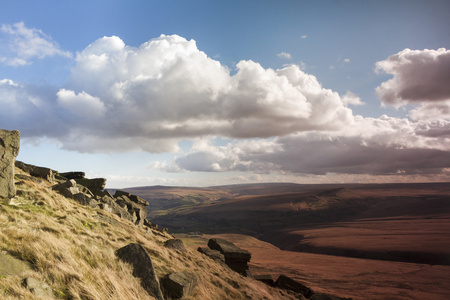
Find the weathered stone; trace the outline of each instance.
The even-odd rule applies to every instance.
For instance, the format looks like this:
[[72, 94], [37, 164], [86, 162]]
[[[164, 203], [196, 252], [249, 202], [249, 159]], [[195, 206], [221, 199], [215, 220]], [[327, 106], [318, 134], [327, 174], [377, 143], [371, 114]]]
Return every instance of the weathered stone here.
[[214, 238], [209, 240], [208, 245], [211, 249], [220, 251], [224, 256], [226, 265], [236, 272], [240, 273], [241, 275], [250, 277], [251, 275], [248, 264], [251, 258], [251, 254], [249, 251], [242, 249], [238, 247], [232, 243], [223, 239], [218, 238]]
[[12, 131], [4, 130], [0, 130], [0, 200], [7, 202], [16, 195], [16, 191], [14, 181], [15, 158], [16, 158], [19, 152], [20, 144], [20, 134], [18, 130]]
[[274, 286], [280, 288], [280, 289], [289, 290], [302, 295], [307, 298], [310, 298], [314, 293], [314, 291], [301, 283], [289, 277], [284, 275], [280, 275], [276, 282]]
[[121, 196], [125, 196], [127, 197], [131, 196], [131, 194], [127, 192], [119, 190], [116, 190], [114, 194], [114, 198], [117, 198]]
[[133, 276], [141, 279], [141, 284], [144, 289], [152, 296], [158, 299], [163, 300], [164, 298], [160, 288], [158, 277], [156, 275], [151, 258], [150, 257], [147, 252], [141, 244], [132, 243], [116, 251], [116, 255], [122, 260], [132, 265], [133, 269]]
[[273, 275], [266, 274], [262, 274], [260, 275], [254, 275], [253, 277], [254, 279], [262, 282], [270, 286], [274, 286], [275, 282], [272, 276]]
[[73, 195], [73, 199], [77, 201], [79, 203], [83, 205], [89, 206], [93, 208], [98, 208], [98, 202], [90, 197], [83, 193], [78, 193]]
[[119, 190], [116, 190], [114, 196], [114, 198], [118, 198], [122, 196], [124, 196], [131, 201], [139, 205], [146, 206], [150, 205], [149, 204], [146, 200], [136, 195], [133, 195], [127, 192]]
[[171, 249], [177, 250], [181, 252], [186, 252], [186, 249], [184, 244], [182, 240], [180, 239], [171, 239], [164, 242], [164, 246]]
[[144, 206], [148, 206], [149, 204], [146, 200], [136, 195], [130, 195], [129, 197], [131, 201], [132, 201], [140, 205]]
[[52, 186], [52, 189], [55, 190], [60, 190], [66, 188], [76, 187], [76, 185], [77, 185], [75, 180], [71, 179], [64, 182], [63, 183]]
[[52, 290], [50, 286], [44, 282], [41, 281], [34, 278], [28, 277], [23, 280], [22, 285], [35, 295], [38, 297], [41, 297], [47, 299], [53, 299], [54, 297]]
[[5, 251], [1, 251], [3, 252], [0, 252], [0, 276], [9, 275], [19, 275], [26, 272], [27, 271], [31, 270], [31, 267], [29, 263], [16, 258]]
[[171, 299], [179, 299], [184, 298], [190, 296], [191, 292], [195, 287], [197, 283], [196, 277], [192, 274], [186, 271], [182, 271], [184, 272], [180, 272], [172, 273], [167, 275], [161, 279], [161, 285], [165, 295]]
[[44, 180], [28, 175], [22, 174], [15, 174], [16, 186], [18, 180], [26, 180], [31, 181], [41, 186], [43, 186], [45, 185]]
[[107, 196], [111, 197], [112, 199], [112, 197], [109, 192], [105, 191], [107, 190], [103, 190], [96, 188], [90, 188], [90, 190], [95, 197], [101, 198]]
[[125, 208], [128, 210], [128, 206], [129, 204], [131, 209], [131, 202], [128, 198], [127, 196], [123, 195], [120, 196], [115, 198], [115, 201], [120, 207]]
[[90, 189], [91, 188], [95, 188], [103, 190], [105, 187], [106, 183], [106, 179], [104, 178], [100, 178], [88, 179], [84, 178], [82, 179], [75, 179], [77, 183]]
[[15, 166], [28, 173], [32, 176], [45, 179], [46, 180], [53, 184], [55, 181], [55, 176], [58, 172], [49, 168], [36, 166], [34, 165], [24, 163], [20, 161], [15, 161]]
[[84, 186], [80, 185], [77, 184], [78, 189], [79, 187], [80, 192], [81, 192], [92, 198], [94, 198], [95, 197], [93, 193], [92, 193], [90, 189]]
[[72, 180], [68, 180], [60, 184], [52, 186], [52, 189], [59, 192], [59, 193], [68, 198], [72, 198], [73, 199], [75, 195], [80, 193], [80, 191], [76, 184], [75, 180], [71, 179]]
[[111, 207], [112, 206], [107, 205], [109, 204], [104, 203], [100, 203], [99, 206], [99, 208], [107, 212], [112, 213], [113, 213], [113, 211]]
[[197, 249], [200, 253], [204, 254], [214, 260], [220, 262], [225, 263], [225, 258], [223, 254], [219, 251], [204, 247], [200, 247]]
[[71, 171], [73, 172], [69, 172], [59, 173], [59, 175], [67, 179], [84, 179], [85, 177], [85, 172], [77, 171]]
[[232, 243], [226, 240], [218, 238], [209, 239], [208, 246], [210, 249], [217, 250], [224, 254], [226, 260], [243, 261], [247, 262], [250, 261], [251, 257], [251, 253], [249, 251], [242, 249], [238, 247]]
[[134, 221], [135, 225], [142, 227], [147, 216], [147, 211], [144, 207], [140, 206], [142, 207], [134, 207], [128, 212], [133, 212], [136, 216], [136, 221]]

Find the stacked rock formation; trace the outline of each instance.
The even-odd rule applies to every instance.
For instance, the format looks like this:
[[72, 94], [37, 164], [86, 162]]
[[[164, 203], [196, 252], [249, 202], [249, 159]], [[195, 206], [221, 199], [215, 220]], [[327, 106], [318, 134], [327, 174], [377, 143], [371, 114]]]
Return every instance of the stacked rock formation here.
[[85, 172], [69, 172], [63, 173], [47, 168], [31, 165], [16, 160], [15, 166], [28, 173], [32, 176], [42, 178], [53, 184], [52, 189], [59, 192], [64, 196], [75, 200], [81, 204], [95, 208], [99, 208], [117, 215], [122, 218], [130, 221], [139, 226], [145, 225], [156, 230], [155, 226], [146, 220], [147, 214], [146, 206], [150, 204], [141, 197], [125, 192], [117, 190], [113, 196], [105, 189], [106, 179], [102, 178], [97, 178], [91, 179], [85, 178]]
[[9, 199], [13, 198], [16, 194], [14, 182], [14, 169], [15, 159], [19, 153], [20, 143], [20, 134], [18, 130], [12, 131], [4, 130], [0, 130], [0, 201], [9, 202]]
[[209, 239], [208, 246], [210, 249], [200, 247], [198, 251], [207, 255], [211, 257], [212, 259], [220, 261], [223, 255], [224, 262], [229, 268], [242, 275], [250, 277], [251, 275], [248, 264], [251, 258], [251, 254], [249, 251], [242, 249], [238, 247], [232, 243], [226, 240], [218, 238]]

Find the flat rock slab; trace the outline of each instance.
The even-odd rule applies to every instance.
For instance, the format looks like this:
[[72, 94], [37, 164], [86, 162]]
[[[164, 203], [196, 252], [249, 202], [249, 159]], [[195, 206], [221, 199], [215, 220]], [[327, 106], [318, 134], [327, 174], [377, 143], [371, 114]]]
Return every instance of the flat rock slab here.
[[220, 251], [225, 257], [226, 262], [227, 261], [241, 261], [246, 262], [250, 261], [251, 257], [251, 253], [249, 251], [242, 249], [238, 247], [232, 243], [226, 240], [218, 238], [212, 238], [214, 239], [210, 239], [208, 243], [208, 247], [211, 249]]
[[77, 183], [88, 188], [95, 188], [103, 190], [105, 187], [106, 183], [106, 179], [104, 178], [96, 178], [92, 179], [82, 178], [84, 179], [77, 178], [79, 179], [75, 179]]
[[150, 257], [147, 252], [142, 245], [135, 243], [130, 244], [117, 250], [116, 255], [122, 260], [127, 263], [131, 264], [133, 268], [133, 276], [141, 279], [141, 286], [152, 296], [159, 300], [165, 300], [161, 291], [159, 281], [154, 269], [152, 261]]
[[315, 294], [313, 290], [307, 287], [301, 283], [289, 277], [281, 274], [275, 283], [275, 287], [277, 287], [281, 289], [293, 291], [293, 292], [301, 294], [305, 297], [308, 298]]
[[4, 251], [0, 252], [0, 276], [9, 275], [19, 275], [29, 270], [31, 270], [31, 266], [29, 263], [16, 258], [8, 253]]

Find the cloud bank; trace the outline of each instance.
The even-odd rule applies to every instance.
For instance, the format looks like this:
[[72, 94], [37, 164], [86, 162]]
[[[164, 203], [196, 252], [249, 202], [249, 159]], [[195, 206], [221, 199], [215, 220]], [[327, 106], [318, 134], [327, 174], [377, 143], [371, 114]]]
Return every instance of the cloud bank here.
[[[74, 57], [75, 62], [67, 81], [62, 87], [34, 86], [15, 82], [9, 79], [0, 79], [0, 128], [20, 130], [24, 138], [34, 139], [45, 138], [57, 141], [63, 149], [84, 152], [120, 152], [140, 150], [151, 152], [181, 152], [172, 162], [156, 162], [151, 167], [169, 172], [216, 172], [245, 171], [260, 174], [355, 174], [390, 175], [441, 174], [449, 171], [450, 165], [450, 92], [448, 85], [450, 71], [450, 54], [446, 49], [417, 51], [406, 49], [376, 64], [377, 70], [392, 74], [393, 78], [381, 84], [376, 90], [383, 103], [399, 107], [408, 104], [414, 104], [408, 119], [386, 117], [370, 118], [355, 115], [348, 106], [364, 104], [358, 96], [349, 91], [344, 96], [322, 86], [316, 77], [301, 70], [300, 66], [292, 65], [277, 70], [266, 68], [251, 60], [240, 61], [236, 66], [236, 73], [231, 75], [230, 70], [198, 49], [195, 41], [175, 35], [162, 35], [137, 47], [128, 46], [117, 36], [99, 38]], [[71, 56], [39, 30], [25, 28], [22, 22], [11, 26], [3, 25], [1, 31], [14, 36], [33, 46], [27, 55], [16, 42], [15, 59], [3, 59], [3, 63], [26, 65], [31, 59], [54, 55]], [[195, 141], [194, 146], [183, 153], [177, 144], [182, 138]], [[227, 140], [229, 144], [217, 146], [216, 137]]]
[[[28, 113], [37, 110], [42, 114], [50, 113], [66, 125], [66, 132], [58, 137], [66, 149], [89, 152], [104, 151], [120, 151], [142, 149], [150, 152], [177, 151], [177, 139], [211, 136], [223, 136], [231, 138], [266, 138], [313, 130], [336, 130], [353, 122], [352, 112], [344, 104], [338, 93], [322, 87], [314, 76], [303, 72], [298, 66], [292, 65], [278, 70], [266, 69], [254, 61], [241, 61], [236, 65], [237, 73], [231, 76], [229, 70], [198, 49], [194, 40], [187, 40], [177, 35], [167, 36], [163, 35], [136, 47], [126, 46], [120, 38], [114, 36], [101, 38], [76, 55], [76, 61], [67, 84], [53, 95], [46, 95], [48, 104], [45, 108], [37, 106], [31, 100], [33, 96], [28, 89], [15, 83], [1, 85], [2, 90], [12, 89], [24, 98], [19, 106], [13, 99], [8, 109], [22, 117], [22, 121], [26, 122], [27, 110], [23, 111], [24, 107], [31, 108]], [[47, 133], [53, 137], [59, 135], [59, 131]], [[50, 131], [46, 126], [42, 131]], [[41, 124], [34, 124], [38, 129]]]

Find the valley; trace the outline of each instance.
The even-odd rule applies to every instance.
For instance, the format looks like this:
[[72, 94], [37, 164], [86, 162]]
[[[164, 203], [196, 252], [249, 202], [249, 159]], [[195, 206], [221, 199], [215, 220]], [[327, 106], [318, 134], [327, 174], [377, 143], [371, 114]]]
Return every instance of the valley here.
[[[173, 207], [151, 214], [152, 202], [150, 189], [139, 195], [149, 201], [151, 221], [163, 227], [168, 227], [170, 232], [181, 238], [194, 249], [211, 237], [225, 237], [253, 254], [250, 266], [253, 274], [288, 275], [319, 291], [359, 299], [449, 299], [450, 293], [447, 288], [450, 284], [450, 183], [425, 183], [421, 184], [362, 184], [328, 185], [264, 184], [208, 187], [208, 201]], [[176, 196], [179, 200], [191, 196], [189, 191], [199, 191], [179, 187], [170, 191], [184, 191]], [[212, 198], [214, 189], [218, 195]], [[132, 188], [131, 192], [140, 193]]]

